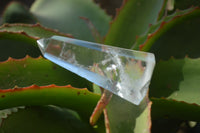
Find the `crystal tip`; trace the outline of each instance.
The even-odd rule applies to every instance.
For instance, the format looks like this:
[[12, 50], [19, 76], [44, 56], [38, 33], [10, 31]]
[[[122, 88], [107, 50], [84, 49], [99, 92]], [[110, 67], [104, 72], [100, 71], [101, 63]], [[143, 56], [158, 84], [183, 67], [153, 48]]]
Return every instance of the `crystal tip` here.
[[44, 54], [45, 48], [45, 44], [44, 39], [39, 39], [38, 41], [37, 39], [38, 47], [39, 47], [41, 52], [43, 53], [41, 54]]

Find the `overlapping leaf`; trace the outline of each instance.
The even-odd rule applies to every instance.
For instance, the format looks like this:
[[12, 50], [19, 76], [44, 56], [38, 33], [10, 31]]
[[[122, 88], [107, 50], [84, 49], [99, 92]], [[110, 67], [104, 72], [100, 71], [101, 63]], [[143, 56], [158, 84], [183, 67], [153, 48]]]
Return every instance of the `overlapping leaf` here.
[[[153, 113], [156, 117], [156, 113], [159, 117], [160, 116], [160, 112], [163, 116], [165, 112], [166, 114], [164, 115], [172, 116], [176, 116], [180, 118], [184, 115], [184, 119], [199, 120], [198, 113], [199, 108], [200, 110], [200, 95], [199, 91], [200, 91], [199, 87], [200, 73], [200, 59], [195, 59], [186, 58], [182, 59], [171, 59], [168, 61], [160, 61], [157, 65], [155, 69], [154, 74], [152, 78], [152, 82], [150, 88], [150, 97], [156, 97], [156, 99], [154, 98], [151, 100], [155, 101]], [[160, 99], [160, 104], [158, 98], [161, 98], [164, 97], [167, 99]], [[170, 111], [166, 111], [162, 112], [162, 111], [166, 109]], [[166, 107], [164, 108], [161, 106], [166, 105]], [[181, 113], [177, 110], [181, 110], [182, 113]], [[162, 103], [167, 102], [164, 104]]]
[[37, 46], [36, 39], [38, 39], [42, 37], [50, 37], [53, 35], [71, 36], [69, 35], [60, 33], [54, 30], [48, 29], [43, 27], [38, 24], [33, 25], [23, 24], [6, 24], [0, 27], [0, 51], [1, 55], [0, 57], [0, 61], [4, 61], [8, 59], [8, 57], [19, 58], [23, 58], [27, 55], [29, 55], [33, 57], [38, 57], [40, 54], [40, 52]]
[[149, 1], [143, 0], [127, 0], [129, 1], [124, 0], [124, 4], [118, 12], [118, 14], [114, 21], [112, 23], [108, 33], [105, 40], [105, 44], [117, 46], [127, 48], [131, 48], [135, 41], [137, 37], [138, 36], [142, 34], [146, 31], [150, 24], [152, 24], [156, 22], [158, 15], [164, 3], [164, 0], [147, 0]]
[[[70, 84], [77, 87], [89, 87], [86, 82], [88, 81], [82, 79], [74, 74], [57, 66], [54, 66], [54, 64], [49, 62], [49, 66], [47, 62], [47, 60], [42, 59], [36, 60], [38, 61], [32, 59], [29, 59], [22, 61], [21, 66], [17, 63], [15, 62], [19, 62], [21, 61], [13, 61], [7, 62], [8, 67], [10, 64], [8, 63], [11, 63], [13, 67], [16, 67], [20, 69], [15, 71], [11, 67], [9, 71], [2, 71], [5, 69], [1, 68], [2, 78], [10, 79], [8, 81], [6, 80], [0, 80], [4, 83], [1, 84], [1, 88], [11, 88], [15, 85], [24, 86], [33, 85], [31, 84], [45, 85], [54, 83], [59, 85], [63, 85]], [[56, 34], [56, 35], [69, 36], [71, 35], [69, 35], [60, 33], [54, 30], [49, 29], [42, 27], [38, 24], [34, 25], [14, 24], [7, 24], [0, 27], [0, 35], [1, 33], [0, 40], [1, 54], [0, 59], [1, 61], [5, 61], [8, 57], [20, 58], [24, 58], [27, 54], [37, 58], [40, 54], [40, 52], [37, 46], [36, 39], [38, 39], [42, 37], [49, 37]], [[26, 68], [22, 65], [26, 66], [26, 61], [31, 62], [30, 60], [34, 62], [36, 61], [37, 62], [33, 68], [32, 68], [27, 71], [23, 71]], [[44, 79], [43, 80], [38, 78], [40, 74], [36, 72], [44, 72], [45, 76], [40, 76]], [[36, 73], [35, 72], [39, 75], [35, 75], [34, 79], [31, 79], [34, 77], [27, 78], [26, 76], [34, 76], [30, 74]], [[5, 77], [9, 75], [9, 72], [14, 72], [13, 77]], [[50, 73], [54, 71], [55, 73], [52, 76]], [[62, 76], [58, 76], [59, 72]], [[22, 76], [21, 72], [25, 73]], [[58, 68], [57, 70], [53, 69], [54, 68]], [[31, 72], [27, 75], [28, 71]], [[54, 75], [56, 72], [58, 74]], [[49, 75], [50, 74], [50, 77], [46, 76]], [[43, 71], [38, 71], [38, 70], [42, 70]], [[41, 63], [41, 65], [38, 64], [40, 63]], [[40, 65], [39, 66], [38, 66], [36, 64]], [[23, 83], [22, 81], [23, 78]]]
[[108, 29], [109, 25], [110, 17], [106, 15], [104, 11], [99, 7], [91, 0], [55, 0], [57, 1], [51, 0], [36, 0], [34, 4], [32, 6], [30, 10], [36, 17], [39, 23], [40, 23], [45, 26], [55, 29], [57, 29], [62, 32], [72, 34], [75, 38], [80, 39], [91, 41], [94, 41], [94, 38], [88, 26], [85, 22], [84, 20], [80, 19], [80, 17], [84, 17], [89, 19], [93, 24], [102, 36], [105, 35]]
[[35, 23], [36, 20], [35, 19], [31, 13], [30, 13], [28, 8], [24, 5], [18, 2], [12, 1], [14, 2], [9, 3], [3, 13], [2, 18], [2, 23]]
[[38, 106], [34, 107], [27, 107], [24, 109], [20, 109], [16, 112], [14, 112], [7, 117], [7, 118], [2, 121], [0, 128], [0, 132], [7, 132], [12, 133], [10, 132], [19, 133], [25, 132], [34, 133], [45, 133], [43, 132], [53, 133], [57, 132], [58, 133], [66, 133], [66, 131], [72, 133], [82, 132], [91, 133], [95, 133], [94, 128], [93, 130], [91, 126], [89, 126], [87, 122], [82, 121], [78, 114], [70, 110], [54, 106]]
[[198, 8], [192, 8], [182, 11], [176, 12], [176, 13], [165, 18], [159, 22], [155, 25], [151, 26], [147, 34], [146, 34], [138, 39], [134, 47], [134, 49], [139, 49], [145, 51], [150, 51], [154, 53], [155, 53], [157, 60], [162, 59], [168, 59], [172, 56], [176, 57], [177, 58], [183, 58], [187, 55], [190, 57], [198, 57], [200, 56], [198, 50], [200, 47], [197, 42], [199, 42], [200, 41], [198, 36], [200, 29], [199, 25], [200, 17], [200, 9]]
[[151, 98], [152, 102], [153, 102], [152, 109], [152, 117], [155, 119], [165, 118], [168, 119], [185, 120], [194, 121], [199, 121], [200, 119], [199, 113], [200, 109], [200, 106], [196, 104], [191, 104], [183, 101], [179, 101], [171, 99], [161, 98]]
[[[128, 1], [124, 1], [124, 4], [119, 11], [117, 16], [112, 24], [110, 29], [107, 35], [105, 40], [105, 44], [123, 47], [127, 48], [131, 48], [137, 36], [143, 34], [146, 30], [149, 25], [156, 22], [158, 16], [160, 11], [163, 7], [164, 1], [148, 1], [130, 0]], [[108, 118], [110, 125], [110, 131], [116, 133], [127, 132], [125, 133], [142, 132], [149, 133], [151, 125], [150, 115], [150, 111], [151, 105], [148, 101], [148, 98], [143, 100], [143, 102], [138, 106], [132, 104], [116, 96], [114, 94], [107, 108], [108, 112]], [[143, 123], [143, 125], [140, 124]], [[138, 71], [139, 73], [139, 68]]]
[[[153, 119], [156, 119], [165, 117], [174, 119], [185, 120], [192, 120], [199, 121], [199, 117], [197, 117], [199, 108], [199, 91], [198, 87], [199, 85], [197, 80], [199, 79], [198, 73], [199, 69], [194, 67], [199, 65], [199, 59], [189, 59], [184, 57], [187, 55], [194, 58], [199, 57], [199, 53], [198, 50], [200, 45], [196, 42], [199, 42], [199, 38], [198, 35], [200, 30], [198, 25], [200, 18], [200, 11], [198, 7], [194, 7], [183, 11], [179, 11], [159, 21], [156, 25], [152, 25], [147, 33], [141, 37], [137, 39], [134, 49], [138, 49], [155, 53], [157, 60], [164, 59], [169, 61], [162, 61], [157, 63], [151, 84], [150, 89], [150, 96], [153, 103], [152, 110], [152, 115]], [[184, 58], [180, 60], [174, 59], [167, 60], [172, 56], [179, 58]], [[159, 125], [154, 124], [154, 129]], [[192, 111], [195, 113], [191, 115]]]
[[67, 34], [56, 31], [58, 30], [51, 29], [44, 27], [39, 24], [32, 24], [34, 25], [30, 24], [5, 24], [0, 27], [0, 32], [4, 33], [5, 32], [11, 32], [15, 33], [16, 31], [16, 33], [21, 32], [26, 35], [35, 39], [43, 38], [47, 38], [52, 36], [54, 35], [58, 35], [62, 36], [73, 37], [69, 34]]
[[[199, 88], [200, 72], [200, 68], [199, 70], [200, 64], [200, 59], [192, 59], [187, 58], [183, 59], [171, 59], [168, 61], [161, 61], [157, 64], [152, 80], [150, 96], [155, 97], [165, 97], [170, 99], [174, 99], [180, 101], [184, 101], [188, 103], [195, 103], [200, 105], [200, 97]], [[159, 78], [159, 82], [157, 82], [158, 80]]]
[[13, 88], [16, 85], [20, 87], [31, 86], [29, 85], [36, 84], [42, 86], [51, 84], [62, 85], [72, 84], [75, 87], [86, 87], [90, 88], [90, 87], [87, 81], [66, 70], [47, 60], [41, 57], [37, 59], [29, 58], [31, 57], [25, 57], [27, 58], [16, 60], [11, 58], [7, 61], [3, 62], [0, 63], [0, 79], [4, 79], [0, 81], [0, 88], [3, 89]]
[[182, 10], [190, 8], [193, 6], [200, 6], [200, 1], [198, 0], [175, 0], [175, 5], [174, 3], [175, 9], [177, 9]]
[[[156, 22], [159, 12], [163, 5], [163, 1], [144, 1], [130, 0], [125, 2], [122, 9], [113, 23], [104, 43], [129, 48], [136, 42], [135, 49], [139, 49], [139, 45], [141, 50], [154, 52], [158, 60], [161, 59], [169, 59], [172, 55], [178, 58], [183, 58], [179, 60], [175, 59], [171, 59], [167, 61], [162, 61], [158, 63], [152, 80], [152, 84], [150, 88], [150, 95], [152, 97], [153, 105], [152, 112], [153, 118], [157, 118], [165, 116], [181, 119], [183, 115], [185, 120], [200, 120], [198, 116], [200, 102], [199, 95], [198, 82], [200, 79], [199, 75], [200, 59], [192, 59], [184, 58], [187, 55], [191, 57], [199, 57], [199, 30], [199, 16], [200, 12], [199, 8], [193, 8], [183, 11], [178, 12], [161, 20], [156, 24], [151, 26], [147, 32], [149, 24]], [[106, 33], [109, 19], [98, 7], [89, 1], [84, 2], [77, 0], [65, 0], [71, 3], [67, 5], [64, 1], [53, 1], [37, 0], [31, 9], [32, 13], [37, 17], [40, 22], [44, 25], [62, 30], [67, 33], [72, 33], [77, 38], [88, 40], [94, 40], [87, 26], [84, 21], [80, 21], [79, 16], [88, 17], [97, 29], [103, 36]], [[15, 85], [22, 86], [27, 86], [36, 83], [39, 85], [46, 85], [53, 82], [59, 85], [64, 85], [70, 83], [74, 86], [87, 86], [86, 82], [66, 71], [41, 58], [37, 59], [27, 58], [23, 60], [10, 60], [6, 62], [0, 63], [0, 79], [4, 79], [0, 83], [5, 88], [11, 88]], [[45, 89], [39, 89], [35, 86], [36, 89], [30, 89], [17, 92], [16, 89], [5, 92], [1, 92], [0, 102], [5, 108], [22, 105], [40, 105], [53, 104], [61, 106], [65, 105], [64, 100], [67, 106], [77, 110], [85, 111], [88, 109], [82, 110], [83, 106], [92, 100], [90, 96], [88, 101], [77, 97], [85, 93], [79, 93], [77, 89], [71, 89], [65, 94], [64, 88], [56, 87]], [[35, 58], [40, 54], [37, 49], [35, 40], [41, 37], [49, 37], [54, 34], [58, 34], [54, 31], [50, 31], [39, 26], [11, 25], [13, 26], [4, 26], [0, 28], [0, 47], [2, 55], [0, 60], [4, 60], [9, 56], [20, 58], [32, 52]], [[115, 132], [150, 132], [151, 121], [149, 120], [151, 108], [150, 110], [151, 103], [148, 103], [148, 99], [144, 99], [143, 103], [139, 106], [135, 106], [115, 96], [114, 96], [107, 108], [110, 121], [110, 131]], [[61, 97], [68, 94], [72, 95], [67, 98], [74, 98], [72, 103]], [[34, 114], [34, 107], [26, 113]], [[11, 44], [16, 46], [12, 48], [2, 44]], [[76, 106], [80, 105], [79, 101], [85, 103], [77, 109]], [[146, 34], [136, 40], [137, 35]], [[74, 12], [74, 5], [80, 10]], [[32, 47], [27, 51], [27, 44]], [[42, 112], [42, 107], [35, 109]], [[82, 2], [83, 8], [77, 6]], [[84, 8], [89, 8], [83, 14]], [[19, 120], [14, 115], [12, 119]], [[5, 105], [2, 101], [8, 100]], [[15, 97], [17, 102], [12, 102]], [[53, 8], [55, 4], [60, 6]], [[15, 55], [10, 54], [15, 52], [18, 51]], [[37, 101], [38, 97], [43, 100]], [[83, 16], [88, 13], [90, 16]], [[50, 112], [45, 108], [45, 112]], [[94, 96], [95, 99], [100, 96]], [[68, 6], [68, 8], [60, 8]], [[21, 44], [25, 46], [23, 49]], [[25, 99], [28, 99], [27, 104]]]
[[0, 102], [1, 106], [0, 108], [3, 109], [20, 106], [47, 105], [55, 105], [63, 107], [66, 107], [75, 110], [86, 117], [90, 116], [96, 103], [100, 96], [91, 92], [86, 89], [80, 89], [74, 88], [70, 86], [59, 86], [53, 85], [40, 87], [35, 85], [31, 85], [33, 86], [22, 88], [16, 88], [12, 89], [0, 90]]

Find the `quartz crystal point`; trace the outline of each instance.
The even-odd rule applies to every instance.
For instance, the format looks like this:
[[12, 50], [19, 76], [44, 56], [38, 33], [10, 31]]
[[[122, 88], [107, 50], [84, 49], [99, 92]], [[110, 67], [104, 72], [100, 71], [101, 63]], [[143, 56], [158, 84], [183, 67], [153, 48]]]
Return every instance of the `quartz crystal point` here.
[[124, 99], [128, 100], [134, 104], [139, 105], [142, 100], [145, 96], [148, 90], [149, 85], [155, 63], [155, 58], [153, 54], [144, 52], [131, 50], [94, 43], [75, 39], [65, 37], [57, 36], [52, 36], [54, 37], [41, 39], [37, 41], [40, 49], [44, 57], [64, 68], [102, 87], [119, 96]]

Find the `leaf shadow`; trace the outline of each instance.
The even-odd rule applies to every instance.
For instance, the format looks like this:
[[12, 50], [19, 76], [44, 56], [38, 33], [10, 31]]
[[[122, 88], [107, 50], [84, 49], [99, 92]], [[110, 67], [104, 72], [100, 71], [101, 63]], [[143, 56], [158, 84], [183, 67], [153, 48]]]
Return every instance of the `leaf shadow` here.
[[180, 84], [184, 79], [183, 73], [183, 69], [185, 62], [185, 60], [176, 60], [173, 58], [172, 58], [168, 61], [160, 61], [156, 66], [154, 70], [153, 77], [152, 75], [152, 80], [150, 85], [150, 89], [149, 93], [150, 97], [167, 97], [171, 95], [173, 93], [179, 91], [179, 88]]

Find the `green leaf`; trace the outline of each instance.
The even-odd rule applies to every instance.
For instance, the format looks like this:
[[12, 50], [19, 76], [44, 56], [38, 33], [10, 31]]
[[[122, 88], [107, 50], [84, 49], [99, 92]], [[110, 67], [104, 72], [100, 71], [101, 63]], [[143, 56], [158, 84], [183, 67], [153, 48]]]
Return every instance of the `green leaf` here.
[[[162, 112], [162, 116], [165, 112], [168, 116], [173, 116], [178, 115], [176, 116], [181, 118], [183, 116], [185, 117], [181, 119], [200, 120], [198, 116], [198, 111], [196, 111], [200, 109], [200, 95], [199, 91], [200, 69], [200, 58], [196, 59], [185, 58], [183, 59], [175, 59], [171, 58], [170, 60], [166, 61], [161, 61], [156, 65], [152, 79], [150, 87], [150, 97], [154, 97], [156, 98], [152, 98], [155, 108], [153, 108], [154, 113], [152, 113], [156, 116], [161, 116], [159, 115], [161, 114], [157, 112]], [[167, 99], [158, 99], [163, 97]], [[173, 110], [174, 111], [169, 111], [169, 110]], [[162, 106], [166, 106], [165, 108]]]
[[58, 85], [63, 85], [70, 84], [74, 86], [75, 87], [86, 87], [90, 88], [88, 81], [70, 72], [63, 68], [62, 68], [55, 64], [41, 57], [37, 59], [29, 58], [31, 57], [25, 57], [27, 58], [17, 60], [9, 58], [9, 60], [4, 62], [0, 62], [0, 88], [3, 89], [12, 88], [16, 85], [20, 87], [31, 86], [29, 85], [36, 84], [40, 86], [43, 85], [55, 84]]
[[153, 52], [158, 60], [161, 59], [168, 59], [172, 56], [173, 56], [177, 58], [183, 58], [187, 55], [190, 57], [199, 57], [200, 55], [198, 49], [200, 49], [200, 44], [199, 46], [197, 42], [199, 42], [200, 40], [199, 36], [200, 32], [199, 22], [200, 20], [200, 9], [198, 8], [193, 8], [177, 12], [165, 18], [159, 22], [155, 25], [151, 26], [149, 30], [145, 35], [140, 37], [137, 41], [135, 45], [134, 49], [139, 49], [140, 46], [140, 50]]
[[159, 119], [164, 117], [164, 118], [180, 120], [198, 121], [200, 121], [199, 110], [200, 112], [200, 106], [196, 104], [191, 104], [186, 102], [174, 100], [173, 99], [159, 98], [151, 98], [152, 102], [153, 102], [152, 109], [152, 118], [155, 119]]
[[[86, 89], [82, 89], [74, 88], [68, 85], [69, 86], [54, 86], [56, 85], [44, 86], [41, 87], [34, 85], [29, 87], [23, 88], [17, 88], [4, 90], [0, 90], [0, 109], [6, 109], [21, 106], [36, 106], [41, 105], [39, 106], [46, 105], [54, 105], [56, 106], [68, 108], [76, 111], [86, 123], [89, 123], [89, 118], [92, 113], [93, 109], [95, 106], [100, 97], [100, 95], [95, 94], [91, 92]], [[101, 131], [104, 130], [104, 126], [102, 120], [98, 123], [97, 124], [97, 128], [95, 128], [95, 131], [99, 132], [103, 132]]]
[[168, 5], [167, 6], [168, 2], [169, 1], [171, 0], [164, 0], [163, 5], [159, 13], [157, 20], [158, 21], [163, 18], [166, 14], [167, 7]]
[[175, 6], [174, 4], [176, 10], [177, 9], [182, 10], [187, 9], [193, 6], [200, 6], [200, 1], [198, 0], [175, 0]]
[[134, 131], [136, 133], [141, 133], [139, 132], [144, 133], [151, 133], [151, 107], [152, 103], [150, 101], [147, 106], [144, 108], [143, 107], [143, 111], [140, 107], [141, 114], [136, 118], [136, 122], [134, 123], [136, 123]]
[[45, 26], [55, 29], [57, 29], [62, 32], [71, 34], [76, 38], [90, 41], [94, 41], [94, 38], [88, 26], [85, 22], [84, 20], [80, 19], [80, 17], [84, 17], [89, 19], [103, 37], [106, 33], [108, 29], [109, 25], [109, 21], [111, 20], [109, 16], [105, 14], [105, 12], [98, 7], [92, 0], [55, 0], [36, 0], [34, 4], [32, 6], [30, 10], [35, 16], [38, 20], [38, 22]]
[[91, 92], [86, 89], [79, 89], [71, 87], [70, 85], [66, 86], [55, 86], [57, 85], [44, 86], [40, 87], [35, 85], [32, 85], [32, 86], [24, 88], [16, 88], [12, 89], [0, 90], [0, 109], [5, 109], [19, 106], [23, 106], [44, 105], [54, 105], [62, 107], [65, 107], [76, 111], [83, 116], [88, 118], [88, 122], [89, 121], [89, 117], [91, 114], [96, 104], [100, 97], [100, 96]]
[[137, 37], [138, 36], [146, 32], [146, 31], [150, 24], [154, 24], [156, 22], [159, 12], [164, 4], [164, 0], [129, 0], [125, 0], [123, 5], [118, 13], [117, 17], [115, 19], [111, 25], [110, 29], [107, 35], [105, 40], [105, 44], [118, 46], [120, 47], [131, 48], [135, 41]]
[[12, 2], [10, 3], [9, 3], [3, 13], [2, 18], [2, 23], [35, 23], [35, 19], [32, 14], [31, 14], [26, 6], [18, 2]]
[[15, 33], [11, 32], [1, 32], [0, 30], [0, 51], [1, 55], [0, 57], [0, 61], [4, 61], [8, 59], [9, 57], [18, 58], [23, 58], [27, 55], [30, 55], [32, 57], [38, 57], [41, 53], [37, 47], [36, 40], [27, 36], [27, 35], [22, 32]]
[[27, 107], [24, 109], [20, 109], [16, 112], [9, 115], [8, 116], [7, 118], [2, 121], [1, 125], [0, 132], [17, 133], [22, 133], [26, 132], [33, 133], [61, 133], [66, 133], [66, 131], [69, 133], [77, 133], [79, 132], [94, 133], [94, 131], [91, 126], [89, 126], [87, 122], [82, 121], [78, 114], [76, 114], [76, 112], [70, 110], [57, 107], [53, 106], [43, 106], [37, 107], [39, 106], [35, 107]]
[[140, 132], [146, 133], [150, 133], [151, 122], [150, 117], [151, 106], [151, 102], [149, 102], [147, 97], [142, 101], [140, 105], [135, 105], [115, 95], [114, 94], [110, 102], [107, 107], [108, 117], [109, 124], [110, 128], [110, 131], [114, 133], [142, 133]]
[[192, 59], [188, 58], [180, 59], [174, 59], [172, 58], [168, 61], [161, 61], [156, 65], [152, 79], [150, 88], [150, 96], [153, 97], [165, 97], [169, 99], [174, 99], [180, 101], [184, 101], [188, 103], [195, 103], [199, 105], [200, 105], [200, 100], [199, 85], [200, 85], [198, 81], [200, 80], [200, 68], [199, 70], [200, 64], [200, 59]]
[[[30, 24], [5, 24], [1, 26], [0, 29], [1, 32], [15, 32], [13, 33], [18, 32], [16, 33], [21, 32], [22, 32], [22, 33], [35, 39], [43, 38], [47, 38], [52, 36], [54, 35], [58, 35], [63, 36], [72, 37], [71, 35], [64, 33], [58, 32], [57, 30], [51, 29], [44, 27], [39, 24], [32, 24], [34, 25]], [[8, 38], [11, 39], [13, 38]]]
[[[150, 117], [151, 107], [151, 101], [150, 103], [147, 94], [146, 96], [139, 105], [136, 105], [116, 95], [111, 96], [110, 94], [104, 91], [104, 92], [101, 98], [104, 96], [105, 99], [101, 99], [100, 104], [106, 104], [110, 99], [110, 101], [106, 108], [107, 111], [104, 111], [105, 119], [105, 123], [108, 123], [106, 127], [107, 130], [114, 133], [123, 133], [121, 132], [129, 133], [133, 133], [133, 132], [137, 133], [139, 132], [150, 133], [151, 121]], [[133, 79], [137, 80], [141, 75], [143, 73], [144, 69], [141, 68], [141, 62], [136, 62], [138, 63], [134, 63], [131, 67], [135, 69], [129, 73]], [[101, 108], [98, 109], [97, 112], [101, 110]], [[142, 89], [140, 88], [135, 88], [138, 89]]]
[[57, 32], [57, 31], [49, 29], [43, 27], [38, 24], [33, 25], [23, 24], [6, 24], [0, 27], [0, 51], [1, 55], [0, 57], [0, 61], [4, 61], [7, 60], [8, 57], [21, 58], [25, 57], [27, 54], [33, 57], [37, 57], [41, 54], [36, 42], [36, 40], [42, 37], [50, 37], [55, 34], [58, 35], [71, 37], [69, 35]]

